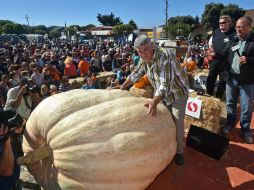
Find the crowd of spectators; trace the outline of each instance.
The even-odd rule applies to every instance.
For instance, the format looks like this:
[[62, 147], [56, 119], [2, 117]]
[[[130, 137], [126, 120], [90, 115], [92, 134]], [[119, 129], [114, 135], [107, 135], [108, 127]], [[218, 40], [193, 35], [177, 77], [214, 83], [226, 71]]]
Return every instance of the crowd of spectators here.
[[[13, 44], [10, 42], [0, 42], [0, 113], [4, 120], [10, 119], [2, 115], [11, 112], [15, 115], [20, 116], [26, 121], [35, 107], [44, 99], [52, 95], [70, 90], [78, 86], [74, 84], [77, 77], [82, 77], [84, 82], [81, 88], [86, 90], [91, 89], [95, 89], [99, 87], [97, 79], [101, 72], [110, 72], [115, 73], [112, 78], [109, 78], [110, 83], [107, 84], [109, 88], [113, 88], [123, 83], [133, 68], [138, 62], [139, 56], [134, 50], [132, 44], [119, 45], [115, 42], [109, 41], [90, 41], [90, 43], [78, 43], [54, 40], [48, 40], [41, 43], [36, 41], [28, 42], [21, 42]], [[21, 147], [22, 137], [24, 126], [16, 126], [20, 130], [14, 135], [9, 135], [9, 131], [7, 131], [8, 125], [4, 125], [0, 120], [0, 160], [1, 164], [0, 171], [0, 187], [4, 190], [16, 189], [19, 184], [20, 167], [16, 163], [17, 155], [22, 156], [23, 153], [21, 148], [17, 149], [16, 147]], [[71, 83], [69, 79], [74, 79]], [[7, 140], [3, 140], [3, 135]], [[10, 168], [11, 172], [5, 168]], [[4, 165], [7, 167], [2, 167]]]
[[84, 85], [87, 85], [87, 81], [91, 81], [94, 88], [98, 88], [96, 81], [96, 77], [100, 72], [113, 71], [118, 79], [120, 84], [124, 82], [126, 75], [130, 74], [130, 69], [131, 65], [137, 65], [139, 58], [138, 54], [134, 50], [132, 44], [119, 45], [115, 42], [111, 41], [91, 41], [88, 43], [79, 43], [56, 40], [48, 40], [41, 43], [34, 41], [29, 43], [25, 42], [20, 42], [16, 44], [6, 43], [0, 43], [0, 74], [1, 78], [0, 87], [0, 106], [4, 107], [9, 89], [18, 86], [22, 77], [26, 77], [29, 81], [29, 85], [35, 89], [38, 94], [42, 99], [52, 94], [66, 91], [71, 89], [71, 85], [69, 83], [69, 79], [79, 77], [84, 77]]
[[183, 55], [182, 58], [181, 62], [186, 63], [192, 62], [193, 61], [195, 62], [198, 69], [208, 69], [209, 67], [209, 63], [212, 59], [209, 54], [210, 49], [209, 48], [208, 41], [206, 40], [201, 41], [203, 42], [197, 43], [191, 43], [188, 45], [186, 54]]
[[[74, 85], [70, 84], [69, 79], [80, 77], [84, 77], [84, 84], [81, 88], [85, 89], [98, 88], [97, 75], [101, 72], [106, 72], [111, 71], [115, 73], [115, 76], [107, 80], [107, 86], [110, 88], [114, 87], [123, 83], [134, 68], [138, 64], [140, 57], [133, 47], [131, 43], [122, 44], [112, 41], [98, 41], [94, 40], [86, 43], [71, 42], [56, 40], [47, 40], [43, 42], [32, 41], [30, 42], [21, 42], [13, 44], [10, 42], [0, 42], [0, 105], [2, 109], [5, 106], [9, 89], [19, 86], [21, 77], [26, 77], [29, 81], [29, 86], [35, 89], [41, 99], [41, 100], [53, 94], [70, 90]], [[201, 43], [190, 43], [187, 49], [187, 53], [182, 56], [182, 62], [189, 62], [194, 61], [199, 69], [208, 68], [209, 66], [209, 55], [208, 42], [204, 41]]]

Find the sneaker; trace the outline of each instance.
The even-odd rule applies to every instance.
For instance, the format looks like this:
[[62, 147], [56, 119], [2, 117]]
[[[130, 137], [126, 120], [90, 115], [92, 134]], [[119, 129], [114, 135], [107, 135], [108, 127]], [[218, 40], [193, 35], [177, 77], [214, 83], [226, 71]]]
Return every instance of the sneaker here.
[[245, 143], [252, 144], [253, 143], [253, 139], [251, 133], [247, 132], [243, 133], [243, 138], [245, 142]]
[[175, 163], [180, 166], [184, 165], [184, 155], [180, 153], [176, 153], [176, 154], [174, 158]]

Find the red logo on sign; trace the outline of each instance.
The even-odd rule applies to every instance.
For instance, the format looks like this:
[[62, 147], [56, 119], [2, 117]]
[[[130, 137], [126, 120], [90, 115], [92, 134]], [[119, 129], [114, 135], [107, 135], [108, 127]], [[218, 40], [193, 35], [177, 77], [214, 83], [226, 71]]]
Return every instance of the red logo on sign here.
[[187, 107], [189, 111], [193, 112], [197, 112], [198, 108], [198, 105], [197, 104], [193, 102], [189, 102]]

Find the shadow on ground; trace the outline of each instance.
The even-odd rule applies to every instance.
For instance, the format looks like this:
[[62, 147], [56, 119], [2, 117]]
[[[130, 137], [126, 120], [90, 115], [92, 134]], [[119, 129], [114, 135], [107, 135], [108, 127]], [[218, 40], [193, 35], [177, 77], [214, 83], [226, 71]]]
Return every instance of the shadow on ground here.
[[[229, 136], [230, 140], [230, 144], [228, 149], [220, 161], [217, 161], [202, 154], [193, 149], [186, 147], [185, 152], [185, 165], [181, 167], [177, 166], [174, 162], [170, 163], [165, 169], [154, 181], [146, 190], [212, 190], [216, 189], [225, 190], [254, 190], [254, 144], [248, 144], [244, 143], [240, 135], [240, 127], [239, 123], [231, 132]], [[254, 135], [254, 115], [252, 118], [252, 123], [251, 127], [252, 135]]]

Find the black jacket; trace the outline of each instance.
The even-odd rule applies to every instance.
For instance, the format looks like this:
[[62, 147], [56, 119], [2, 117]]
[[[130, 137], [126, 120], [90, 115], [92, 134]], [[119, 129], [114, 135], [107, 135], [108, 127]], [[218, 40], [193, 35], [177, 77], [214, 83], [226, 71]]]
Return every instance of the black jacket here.
[[213, 34], [212, 45], [213, 43], [213, 48], [216, 54], [215, 59], [219, 59], [218, 60], [225, 58], [225, 56], [228, 50], [228, 43], [232, 42], [236, 34], [235, 29], [231, 27], [227, 32], [223, 33], [219, 28], [214, 31]]
[[[240, 85], [241, 84], [254, 84], [254, 33], [251, 32], [246, 41], [246, 44], [244, 49], [242, 53], [242, 56], [246, 56], [247, 60], [246, 64], [241, 64], [240, 67], [240, 73], [236, 78]], [[232, 50], [232, 47], [238, 44], [240, 38], [236, 37], [235, 38], [230, 45], [230, 47], [228, 51], [228, 58], [229, 64], [227, 68], [227, 69], [229, 73], [231, 65], [233, 61], [234, 55], [237, 52]]]

